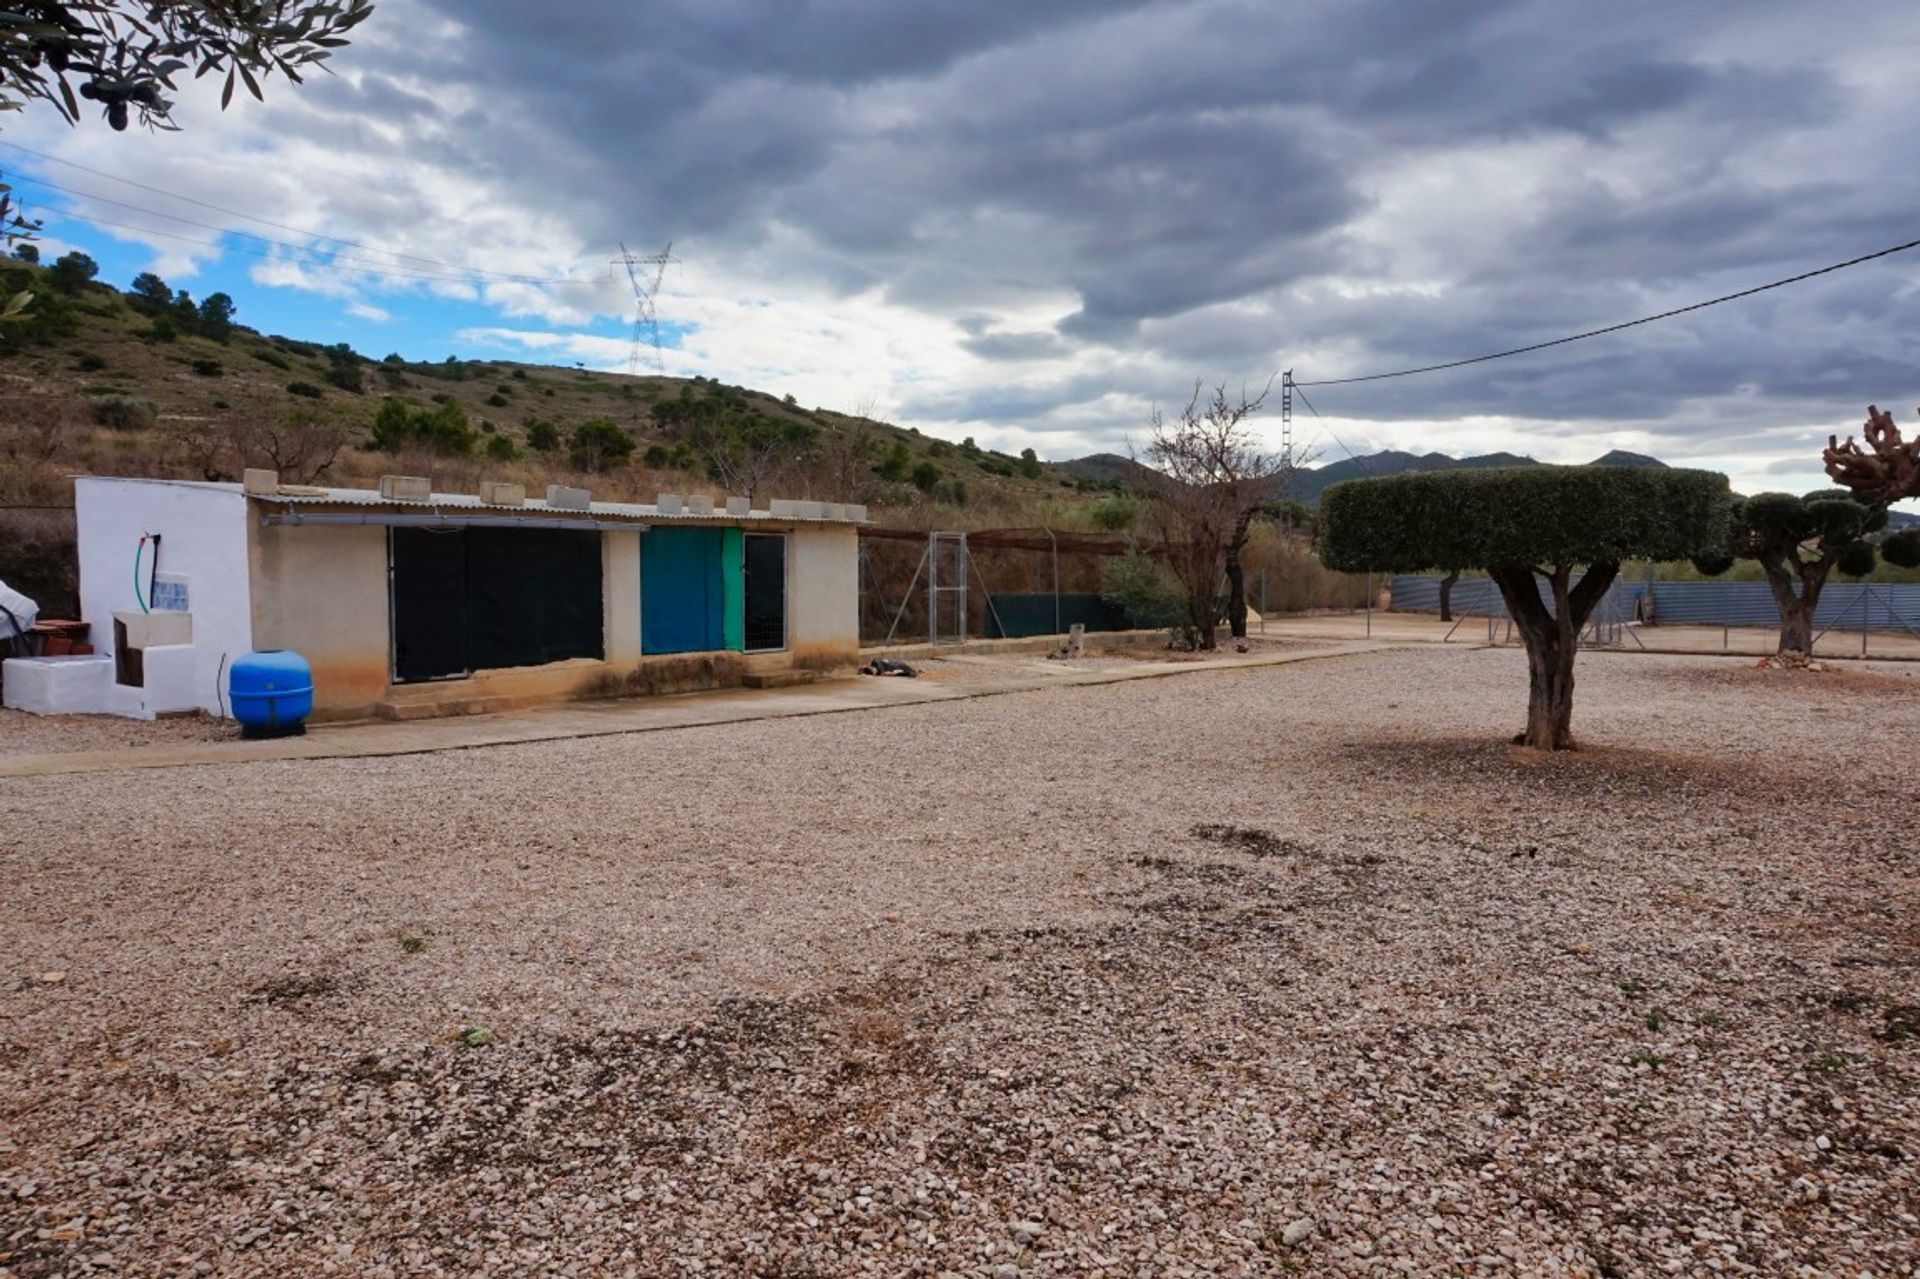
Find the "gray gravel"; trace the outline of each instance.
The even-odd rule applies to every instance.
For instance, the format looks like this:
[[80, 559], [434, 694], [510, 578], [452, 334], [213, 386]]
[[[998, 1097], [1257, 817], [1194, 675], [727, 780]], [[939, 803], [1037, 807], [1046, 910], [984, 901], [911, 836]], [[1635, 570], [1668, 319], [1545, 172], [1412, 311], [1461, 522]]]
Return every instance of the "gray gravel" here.
[[199, 713], [148, 721], [101, 715], [73, 715], [43, 716], [0, 707], [0, 755], [85, 752], [190, 742], [238, 739], [238, 726]]
[[1900, 667], [1750, 678], [1724, 660], [1585, 656], [1575, 723], [1589, 750], [1549, 759], [1506, 748], [1525, 690], [1518, 653], [1420, 650], [873, 712], [431, 755], [0, 782], [0, 1276], [353, 1275], [1912, 1275], [1920, 1249], [1920, 956], [1912, 784], [1898, 764], [1920, 735], [1920, 686]]

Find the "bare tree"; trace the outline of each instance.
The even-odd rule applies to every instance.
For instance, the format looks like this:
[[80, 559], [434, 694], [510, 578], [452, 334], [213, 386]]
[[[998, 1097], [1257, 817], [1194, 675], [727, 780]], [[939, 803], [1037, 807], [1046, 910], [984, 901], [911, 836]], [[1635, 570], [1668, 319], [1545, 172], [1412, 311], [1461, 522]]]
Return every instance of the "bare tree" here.
[[263, 460], [285, 481], [309, 485], [326, 473], [348, 441], [350, 429], [341, 423], [310, 412], [293, 410], [277, 420], [264, 420], [241, 424], [234, 435], [236, 448], [244, 462]]
[[180, 464], [207, 482], [228, 482], [236, 478], [235, 466], [237, 422], [226, 418], [194, 416], [172, 419], [162, 424], [161, 431], [178, 456]]
[[745, 413], [697, 423], [689, 433], [689, 441], [707, 464], [710, 474], [731, 493], [757, 499], [771, 483], [802, 467], [814, 448], [820, 430], [809, 423], [775, 419], [756, 413]]
[[878, 425], [864, 414], [822, 433], [819, 449], [819, 469], [830, 501], [863, 502], [874, 485], [873, 463], [880, 435]]
[[1905, 498], [1920, 497], [1920, 438], [1905, 442], [1891, 415], [1870, 404], [1864, 434], [1868, 447], [1864, 451], [1850, 435], [1843, 446], [1832, 435], [1822, 457], [1829, 477], [1863, 501], [1885, 505]]
[[1260, 410], [1271, 384], [1250, 400], [1243, 389], [1237, 400], [1230, 399], [1222, 385], [1208, 393], [1199, 381], [1188, 404], [1172, 422], [1154, 409], [1144, 460], [1159, 476], [1151, 493], [1153, 522], [1164, 544], [1166, 561], [1180, 581], [1186, 597], [1188, 641], [1202, 650], [1213, 650], [1221, 611], [1217, 588], [1224, 572], [1228, 584], [1227, 615], [1235, 638], [1245, 637], [1247, 605], [1242, 557], [1255, 516], [1282, 490], [1290, 467], [1286, 459], [1262, 450], [1245, 422]]
[[73, 405], [48, 396], [13, 396], [0, 401], [0, 420], [5, 422], [8, 428], [0, 439], [0, 452], [10, 460], [50, 461], [82, 427], [82, 417]]

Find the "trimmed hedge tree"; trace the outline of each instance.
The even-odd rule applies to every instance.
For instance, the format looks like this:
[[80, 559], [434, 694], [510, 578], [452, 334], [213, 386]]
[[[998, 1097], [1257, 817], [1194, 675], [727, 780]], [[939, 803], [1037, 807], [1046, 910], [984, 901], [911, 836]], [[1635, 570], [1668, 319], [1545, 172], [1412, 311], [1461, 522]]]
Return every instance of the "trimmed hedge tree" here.
[[1885, 507], [1862, 502], [1844, 489], [1828, 489], [1797, 497], [1784, 493], [1762, 493], [1734, 502], [1728, 554], [1694, 559], [1696, 568], [1712, 577], [1729, 570], [1735, 558], [1753, 559], [1761, 565], [1779, 610], [1781, 625], [1777, 654], [1805, 660], [1812, 653], [1814, 616], [1824, 586], [1833, 571], [1858, 578], [1874, 571], [1877, 551], [1867, 535], [1881, 531], [1888, 521]]
[[[1349, 572], [1484, 569], [1496, 583], [1527, 649], [1531, 693], [1525, 730], [1514, 742], [1541, 749], [1569, 749], [1575, 659], [1580, 631], [1627, 559], [1709, 559], [1726, 554], [1732, 498], [1724, 475], [1681, 469], [1534, 466], [1485, 470], [1420, 473], [1336, 484], [1325, 491], [1320, 508], [1321, 555], [1328, 568]], [[1553, 604], [1551, 612], [1541, 598], [1543, 581]]]

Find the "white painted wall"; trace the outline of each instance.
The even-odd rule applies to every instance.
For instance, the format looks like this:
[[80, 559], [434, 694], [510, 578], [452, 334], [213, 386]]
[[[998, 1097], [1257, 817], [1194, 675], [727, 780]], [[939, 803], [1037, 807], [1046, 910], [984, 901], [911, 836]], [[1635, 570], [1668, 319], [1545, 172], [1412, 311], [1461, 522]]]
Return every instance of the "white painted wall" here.
[[[113, 612], [139, 612], [134, 583], [135, 556], [142, 535], [161, 534], [160, 573], [187, 581], [193, 638], [187, 652], [165, 652], [157, 688], [137, 705], [123, 698], [124, 712], [149, 717], [158, 711], [195, 707], [218, 715], [225, 691], [220, 685], [221, 657], [230, 662], [252, 650], [247, 518], [249, 505], [237, 486], [83, 476], [75, 480], [81, 608], [97, 652], [111, 656], [114, 641]], [[141, 592], [145, 592], [153, 553], [150, 542], [140, 570]]]
[[858, 534], [852, 525], [799, 524], [794, 527], [789, 543], [788, 636], [796, 661], [803, 665], [852, 664], [858, 657]]

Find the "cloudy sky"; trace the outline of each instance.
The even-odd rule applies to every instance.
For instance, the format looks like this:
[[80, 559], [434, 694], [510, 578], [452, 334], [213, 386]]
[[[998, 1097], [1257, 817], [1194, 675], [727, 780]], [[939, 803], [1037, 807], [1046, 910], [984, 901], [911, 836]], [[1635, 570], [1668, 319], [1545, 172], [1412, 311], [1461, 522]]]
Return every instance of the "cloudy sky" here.
[[[118, 284], [147, 268], [198, 294], [225, 287], [253, 325], [384, 354], [515, 357], [625, 368], [631, 296], [607, 265], [616, 243], [675, 254], [659, 298], [670, 373], [701, 374], [1057, 459], [1126, 445], [1154, 404], [1182, 400], [1195, 378], [1257, 385], [1283, 367], [1309, 382], [1466, 357], [1662, 310], [1920, 237], [1920, 7], [1907, 0], [1744, 0], [1740, 3], [1333, 0], [1282, 5], [1220, 0], [680, 0], [676, 3], [383, 0], [330, 77], [219, 113], [210, 81], [182, 95], [179, 135], [67, 128], [42, 111], [0, 121], [0, 163], [47, 225], [51, 247], [84, 246]], [[1375, 449], [1518, 452], [1576, 462], [1617, 446], [1729, 472], [1741, 489], [1814, 487], [1824, 435], [1856, 428], [1871, 400], [1920, 428], [1920, 250], [1696, 315], [1538, 355], [1401, 381], [1308, 390], [1325, 423], [1303, 413], [1298, 433], [1331, 459]]]

